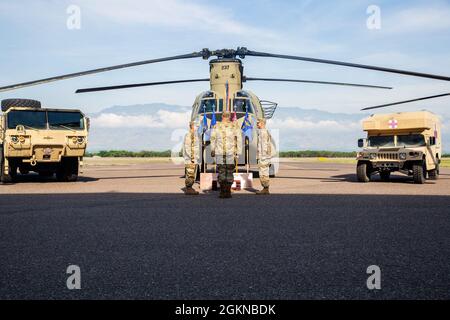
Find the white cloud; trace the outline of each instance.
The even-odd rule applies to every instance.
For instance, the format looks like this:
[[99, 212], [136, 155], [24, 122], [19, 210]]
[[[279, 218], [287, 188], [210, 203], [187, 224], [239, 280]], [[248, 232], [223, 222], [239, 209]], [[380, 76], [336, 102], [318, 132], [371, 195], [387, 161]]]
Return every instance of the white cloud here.
[[283, 129], [300, 130], [313, 130], [336, 131], [352, 131], [356, 130], [361, 129], [361, 124], [358, 122], [340, 122], [332, 120], [309, 121], [291, 117], [283, 119], [272, 119], [267, 122], [271, 128], [283, 130]]
[[155, 116], [151, 115], [130, 116], [124, 115], [119, 115], [111, 113], [103, 113], [98, 116], [91, 119], [92, 127], [95, 128], [157, 128], [164, 129], [168, 128], [172, 129], [179, 128], [186, 128], [190, 118], [190, 112], [171, 112], [164, 110], [159, 110]]
[[387, 18], [386, 24], [383, 23], [383, 30], [388, 30], [386, 31], [396, 33], [405, 32], [426, 32], [450, 29], [450, 7], [447, 5], [441, 5], [439, 6], [413, 7], [401, 11]]
[[130, 0], [126, 1], [118, 0], [107, 0], [91, 1], [83, 0], [79, 2], [83, 10], [87, 10], [93, 12], [98, 16], [107, 18], [122, 24], [134, 24], [138, 23], [153, 26], [158, 26], [210, 31], [217, 33], [263, 37], [267, 38], [276, 36], [273, 32], [266, 29], [254, 27], [238, 21], [233, 17], [231, 9], [217, 6], [194, 3], [190, 1], [170, 0]]

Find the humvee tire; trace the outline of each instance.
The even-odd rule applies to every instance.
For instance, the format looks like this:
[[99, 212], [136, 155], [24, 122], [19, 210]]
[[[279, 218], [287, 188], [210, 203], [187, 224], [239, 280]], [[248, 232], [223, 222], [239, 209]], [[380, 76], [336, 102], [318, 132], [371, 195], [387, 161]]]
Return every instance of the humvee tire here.
[[423, 163], [413, 164], [413, 177], [414, 183], [419, 184], [424, 184], [426, 179], [426, 171], [425, 171]]
[[5, 99], [1, 101], [1, 108], [2, 112], [6, 112], [9, 108], [14, 107], [38, 108], [41, 108], [41, 102], [36, 100], [26, 99]]
[[78, 177], [78, 168], [79, 164], [78, 162], [78, 158], [64, 158], [61, 162], [60, 168], [57, 170], [56, 175], [57, 180], [61, 182], [73, 182], [77, 181]]
[[438, 160], [436, 165], [435, 169], [428, 171], [428, 178], [431, 180], [438, 180], [439, 176], [439, 161], [441, 160], [437, 159]]
[[358, 161], [357, 166], [357, 178], [358, 182], [362, 182], [366, 183], [370, 181], [370, 171], [368, 170], [368, 166], [366, 162], [362, 162]]
[[391, 175], [390, 171], [383, 171], [379, 173], [380, 175], [381, 180], [384, 181], [389, 181], [390, 177], [390, 173]]

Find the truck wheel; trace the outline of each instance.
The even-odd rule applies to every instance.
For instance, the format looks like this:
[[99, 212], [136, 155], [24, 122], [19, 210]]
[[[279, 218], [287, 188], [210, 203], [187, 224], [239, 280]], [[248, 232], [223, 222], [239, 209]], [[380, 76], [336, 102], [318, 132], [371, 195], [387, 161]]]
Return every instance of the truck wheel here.
[[13, 182], [12, 181], [11, 176], [8, 174], [4, 174], [4, 164], [5, 164], [3, 151], [3, 147], [4, 146], [0, 145], [0, 171], [1, 169], [0, 176], [0, 183], [4, 184]]
[[420, 164], [414, 164], [413, 167], [413, 177], [414, 183], [419, 184], [424, 184], [426, 179], [425, 173], [426, 174], [423, 163], [418, 163]]
[[359, 182], [363, 182], [366, 183], [370, 181], [370, 176], [371, 174], [369, 169], [368, 168], [368, 164], [365, 162], [358, 162], [357, 167], [357, 179]]
[[2, 171], [0, 179], [1, 184], [7, 184], [12, 182], [12, 179], [10, 175], [6, 175], [2, 172], [4, 172], [4, 166], [2, 162], [1, 169]]
[[6, 112], [9, 108], [14, 107], [38, 108], [41, 108], [41, 104], [40, 101], [28, 99], [5, 99], [1, 101], [1, 111]]
[[58, 181], [63, 182], [73, 182], [77, 181], [78, 177], [78, 168], [79, 164], [78, 162], [78, 158], [65, 158], [67, 159], [62, 159], [60, 166], [56, 173], [56, 177]]
[[16, 164], [12, 163], [10, 165], [9, 175], [12, 182], [14, 182], [17, 178], [17, 174], [18, 168]]
[[439, 176], [439, 160], [438, 163], [436, 165], [435, 169], [428, 171], [428, 176], [430, 180], [438, 180]]
[[10, 182], [5, 180], [7, 180], [6, 177], [7, 177], [4, 173], [4, 160], [3, 147], [4, 146], [0, 145], [0, 171], [1, 169], [0, 176], [0, 183], [5, 183]]
[[381, 172], [380, 173], [380, 177], [382, 181], [389, 181], [390, 177], [390, 173], [391, 175], [390, 171], [383, 171]]

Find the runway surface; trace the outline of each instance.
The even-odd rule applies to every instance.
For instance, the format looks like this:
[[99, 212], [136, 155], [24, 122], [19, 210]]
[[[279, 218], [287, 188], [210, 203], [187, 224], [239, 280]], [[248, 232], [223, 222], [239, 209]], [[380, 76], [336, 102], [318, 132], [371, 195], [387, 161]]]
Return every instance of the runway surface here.
[[[353, 165], [325, 163], [286, 162], [272, 183], [270, 196], [260, 197], [249, 191], [236, 192], [231, 199], [217, 199], [217, 192], [191, 197], [183, 195], [183, 166], [161, 163], [114, 166], [88, 166], [77, 183], [58, 183], [52, 180], [41, 180], [36, 176], [23, 177], [14, 185], [0, 185], [0, 298], [133, 299], [401, 299], [450, 299], [450, 169], [442, 169], [440, 180], [416, 186], [406, 177], [395, 175], [390, 182], [373, 181], [367, 184], [357, 183]], [[77, 264], [81, 269], [81, 290], [67, 290], [66, 285], [66, 267]], [[368, 290], [366, 268], [375, 264], [381, 268], [381, 290]]]

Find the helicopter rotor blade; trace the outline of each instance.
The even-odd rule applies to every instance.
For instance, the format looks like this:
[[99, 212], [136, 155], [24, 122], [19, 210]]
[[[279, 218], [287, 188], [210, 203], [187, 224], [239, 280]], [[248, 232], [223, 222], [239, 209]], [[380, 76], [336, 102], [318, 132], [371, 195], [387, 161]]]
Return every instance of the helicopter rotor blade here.
[[277, 58], [293, 60], [297, 60], [311, 62], [343, 66], [364, 69], [386, 72], [411, 76], [426, 78], [434, 79], [439, 80], [450, 81], [450, 77], [432, 74], [416, 72], [390, 68], [359, 64], [352, 63], [332, 60], [327, 60], [323, 59], [313, 58], [298, 56], [288, 55], [276, 54], [247, 50], [243, 52], [246, 56], [265, 57]]
[[361, 109], [361, 111], [374, 109], [379, 108], [402, 104], [419, 101], [437, 98], [446, 96], [450, 96], [450, 93], [444, 93], [446, 94], [442, 94], [430, 96], [419, 98], [408, 100], [402, 101], [386, 104], [368, 107]]
[[245, 76], [244, 81], [265, 81], [286, 82], [294, 82], [303, 83], [318, 84], [333, 85], [346, 86], [361, 87], [365, 88], [386, 89], [394, 89], [391, 87], [372, 85], [358, 84], [352, 83], [334, 82], [324, 81], [306, 80], [288, 79], [266, 78], [262, 78], [246, 77]]
[[149, 64], [175, 60], [187, 59], [200, 57], [204, 57], [205, 53], [203, 52], [196, 52], [188, 54], [174, 56], [135, 62], [94, 69], [85, 71], [67, 74], [36, 80], [21, 83], [0, 87], [0, 92], [17, 89], [30, 86], [62, 80], [93, 74], [131, 67]]
[[140, 87], [149, 86], [162, 85], [171, 84], [182, 83], [197, 82], [210, 81], [209, 77], [202, 79], [193, 79], [179, 80], [167, 81], [159, 82], [139, 83], [133, 84], [119, 85], [113, 86], [99, 87], [87, 88], [79, 89], [74, 93], [81, 93], [94, 92], [111, 90], [122, 89]]

